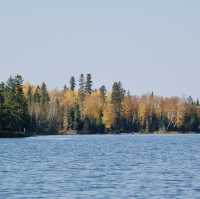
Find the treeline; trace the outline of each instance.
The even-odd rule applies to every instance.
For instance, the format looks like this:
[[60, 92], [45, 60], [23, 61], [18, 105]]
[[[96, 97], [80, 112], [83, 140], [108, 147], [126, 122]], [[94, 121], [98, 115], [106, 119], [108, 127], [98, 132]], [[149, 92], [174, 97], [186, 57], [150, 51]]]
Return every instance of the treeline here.
[[30, 116], [28, 110], [27, 100], [24, 94], [23, 89], [23, 81], [22, 76], [18, 75], [14, 78], [10, 77], [6, 83], [2, 82], [1, 84], [0, 82], [0, 130], [1, 134], [0, 135], [4, 133], [5, 131], [10, 132], [24, 132], [29, 127], [30, 123]]
[[19, 132], [41, 134], [48, 134], [52, 133], [63, 134], [70, 132], [83, 133], [109, 133], [132, 132], [151, 132], [160, 131], [164, 132], [169, 131], [175, 131], [186, 132], [193, 131], [198, 132], [200, 129], [200, 109], [199, 100], [195, 101], [190, 97], [186, 99], [175, 97], [164, 97], [156, 96], [152, 93], [147, 95], [139, 96], [133, 96], [123, 88], [121, 82], [114, 82], [111, 91], [107, 91], [104, 85], [97, 89], [93, 89], [93, 83], [91, 74], [81, 74], [78, 82], [76, 82], [75, 77], [71, 77], [68, 87], [66, 84], [62, 90], [48, 90], [44, 82], [40, 85], [32, 85], [29, 83], [23, 83], [23, 79], [19, 74], [15, 78], [10, 77], [7, 82], [0, 83], [0, 132]]

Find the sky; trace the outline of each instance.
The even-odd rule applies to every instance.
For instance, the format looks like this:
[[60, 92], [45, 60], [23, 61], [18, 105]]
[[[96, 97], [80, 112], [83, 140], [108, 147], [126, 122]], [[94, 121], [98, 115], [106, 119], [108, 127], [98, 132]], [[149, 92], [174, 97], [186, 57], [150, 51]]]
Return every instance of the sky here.
[[91, 73], [95, 82], [93, 86], [98, 87], [104, 84], [110, 89], [114, 81], [121, 81], [126, 89], [130, 90], [132, 94], [140, 95], [153, 91], [156, 95], [173, 96], [187, 96], [191, 95], [195, 98], [200, 97], [200, 24], [200, 0], [169, 0], [165, 1], [157, 0], [102, 0], [98, 1], [92, 0], [36, 0], [32, 1], [22, 0], [0, 0], [0, 81], [5, 81], [10, 75], [21, 74], [25, 80], [35, 84], [45, 81], [51, 89], [56, 88], [62, 88], [65, 83], [68, 84], [70, 76], [73, 75], [78, 79], [80, 73]]

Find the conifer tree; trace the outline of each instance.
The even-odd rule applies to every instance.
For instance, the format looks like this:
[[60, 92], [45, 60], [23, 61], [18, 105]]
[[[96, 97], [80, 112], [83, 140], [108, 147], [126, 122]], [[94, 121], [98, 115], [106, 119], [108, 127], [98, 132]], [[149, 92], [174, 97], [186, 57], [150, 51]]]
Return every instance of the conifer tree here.
[[44, 81], [41, 86], [40, 92], [41, 98], [40, 96], [40, 101], [42, 105], [48, 104], [49, 100], [49, 95], [47, 89], [47, 87]]
[[33, 96], [35, 104], [36, 103], [40, 103], [41, 97], [40, 87], [38, 85], [36, 88]]
[[80, 122], [81, 124], [80, 117], [81, 117], [80, 114], [80, 109], [78, 103], [74, 109], [74, 114], [73, 129], [75, 130], [79, 130], [81, 125]]
[[4, 83], [0, 83], [0, 110], [2, 110], [2, 107], [4, 103]]
[[121, 107], [122, 109], [121, 105], [123, 104], [121, 104], [124, 97], [124, 93], [125, 93], [124, 89], [122, 87], [121, 82], [114, 82], [112, 89], [111, 100], [112, 103], [114, 108], [115, 114], [116, 118], [115, 116], [115, 121], [114, 128], [118, 130], [120, 129], [121, 125]]
[[4, 109], [3, 111], [4, 107], [4, 83], [2, 83], [4, 82], [0, 83], [0, 130], [4, 129], [3, 128], [3, 122], [4, 120], [3, 117], [4, 119], [3, 114]]
[[23, 80], [22, 76], [18, 75], [15, 78], [16, 86], [15, 90], [16, 96], [16, 101], [15, 101], [17, 105], [18, 109], [17, 111], [20, 118], [20, 120], [18, 122], [18, 126], [20, 131], [24, 131], [29, 125], [27, 125], [27, 124], [29, 120], [28, 105], [25, 97], [23, 91]]
[[106, 93], [107, 92], [106, 89], [105, 85], [102, 85], [99, 89], [102, 97], [105, 101]]
[[29, 84], [27, 92], [27, 97], [26, 95], [27, 99], [27, 102], [30, 107], [33, 102], [33, 93], [32, 88]]
[[79, 95], [82, 99], [84, 97], [85, 93], [85, 79], [83, 74], [80, 75], [79, 84]]
[[68, 89], [66, 83], [63, 88], [63, 91], [64, 93], [67, 92]]
[[85, 89], [85, 93], [89, 95], [90, 93], [91, 95], [92, 89], [92, 77], [90, 73], [88, 73], [87, 75], [86, 73], [86, 78]]
[[70, 90], [73, 91], [75, 90], [76, 84], [75, 77], [73, 75], [70, 79]]

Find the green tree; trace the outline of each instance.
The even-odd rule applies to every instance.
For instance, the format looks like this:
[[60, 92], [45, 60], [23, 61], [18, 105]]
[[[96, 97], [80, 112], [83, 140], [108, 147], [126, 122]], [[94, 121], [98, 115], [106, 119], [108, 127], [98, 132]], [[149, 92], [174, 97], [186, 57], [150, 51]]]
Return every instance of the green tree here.
[[29, 85], [28, 88], [27, 94], [27, 98], [28, 106], [32, 106], [31, 105], [33, 102], [33, 93], [32, 86]]
[[105, 85], [102, 85], [99, 89], [100, 92], [103, 99], [105, 100], [107, 90], [106, 89]]
[[40, 101], [43, 106], [44, 105], [48, 104], [49, 102], [49, 96], [46, 84], [45, 83], [44, 81], [41, 86], [40, 93], [41, 93], [40, 96], [41, 94]]
[[18, 123], [18, 127], [20, 131], [24, 131], [25, 129], [29, 127], [29, 119], [28, 106], [27, 101], [24, 95], [23, 88], [23, 80], [22, 76], [18, 75], [15, 78], [16, 85], [15, 90], [16, 98], [15, 102], [16, 104], [18, 117], [19, 119]]
[[113, 105], [113, 106], [115, 113], [115, 120], [114, 127], [117, 131], [118, 130], [121, 128], [121, 118], [122, 120], [121, 116], [122, 102], [122, 101], [124, 97], [125, 91], [122, 87], [121, 82], [114, 82], [113, 86], [112, 87], [111, 102]]
[[68, 89], [66, 85], [66, 83], [63, 88], [63, 91], [64, 93], [68, 91]]
[[10, 77], [7, 82], [4, 89], [4, 99], [3, 106], [4, 108], [2, 113], [3, 115], [3, 120], [5, 121], [2, 121], [4, 128], [4, 130], [15, 131], [20, 132], [29, 127], [29, 116], [27, 102], [23, 92], [23, 79], [20, 75], [16, 75], [14, 78]]
[[41, 95], [40, 88], [41, 87], [37, 86], [34, 93], [33, 98], [35, 103], [40, 103]]
[[4, 82], [0, 83], [0, 130], [4, 129], [3, 128], [3, 124], [4, 118], [3, 120], [4, 116], [3, 118], [4, 104], [4, 83], [2, 83]]
[[124, 98], [125, 91], [122, 87], [122, 86], [121, 82], [114, 82], [113, 86], [112, 87], [112, 93], [111, 100], [113, 104], [119, 104], [121, 103], [123, 98]]
[[73, 75], [70, 79], [70, 90], [73, 91], [75, 90], [76, 84], [75, 77]]
[[85, 79], [83, 74], [80, 75], [79, 84], [79, 88], [78, 92], [79, 98], [79, 102], [80, 114], [82, 120], [83, 118], [83, 106], [85, 95]]
[[80, 116], [81, 118], [80, 113], [80, 109], [78, 103], [74, 109], [74, 114], [73, 129], [75, 130], [79, 130], [81, 125]]
[[87, 94], [91, 94], [92, 90], [92, 77], [90, 73], [88, 73], [87, 75], [86, 73], [86, 77], [85, 90], [86, 95]]

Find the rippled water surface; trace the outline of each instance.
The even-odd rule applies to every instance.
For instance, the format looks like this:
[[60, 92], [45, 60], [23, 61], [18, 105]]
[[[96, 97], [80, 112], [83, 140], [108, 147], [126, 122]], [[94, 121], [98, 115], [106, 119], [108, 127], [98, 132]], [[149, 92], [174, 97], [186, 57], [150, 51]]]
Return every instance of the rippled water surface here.
[[96, 135], [86, 136], [54, 136], [38, 137], [18, 139], [0, 139], [0, 199], [42, 198], [55, 199], [59, 198], [68, 199], [169, 199], [200, 199], [200, 135]]

